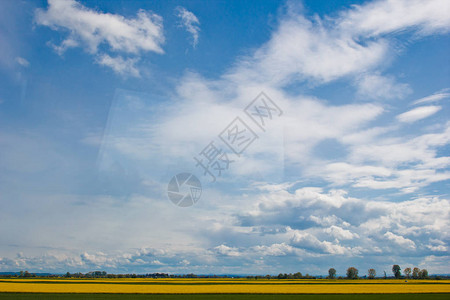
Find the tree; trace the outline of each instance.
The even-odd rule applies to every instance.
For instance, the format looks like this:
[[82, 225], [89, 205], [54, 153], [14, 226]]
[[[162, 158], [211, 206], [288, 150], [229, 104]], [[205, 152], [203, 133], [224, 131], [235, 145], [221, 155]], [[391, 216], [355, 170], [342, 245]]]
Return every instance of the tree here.
[[336, 276], [336, 270], [333, 268], [331, 268], [328, 270], [329, 276], [330, 279], [334, 279]]
[[421, 269], [423, 270], [419, 271], [419, 275], [418, 273], [420, 279], [424, 279], [428, 278], [428, 271], [425, 269]]
[[405, 268], [404, 271], [405, 276], [409, 279], [411, 276], [411, 268], [407, 267], [409, 268]]
[[392, 270], [392, 271], [394, 274], [395, 278], [399, 279], [400, 277], [401, 279], [401, 269], [399, 265], [393, 265]]
[[412, 276], [414, 279], [418, 279], [419, 277], [419, 275], [420, 269], [416, 267], [413, 269]]
[[369, 269], [368, 272], [368, 278], [370, 279], [374, 279], [376, 275], [376, 273], [375, 269]]
[[357, 269], [353, 267], [349, 267], [347, 270], [347, 278], [350, 279], [357, 279], [358, 277], [358, 271]]

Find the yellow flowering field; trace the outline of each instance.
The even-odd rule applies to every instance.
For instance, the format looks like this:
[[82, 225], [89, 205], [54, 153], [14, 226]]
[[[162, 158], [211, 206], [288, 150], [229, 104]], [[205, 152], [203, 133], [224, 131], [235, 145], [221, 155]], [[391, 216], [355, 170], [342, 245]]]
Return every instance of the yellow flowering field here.
[[450, 293], [450, 280], [445, 280], [434, 281], [430, 280], [421, 281], [389, 280], [357, 280], [353, 281], [321, 280], [257, 280], [235, 279], [224, 280], [206, 279], [172, 279], [168, 280], [152, 279], [123, 279], [95, 280], [73, 279], [67, 280], [39, 279], [29, 280], [9, 279], [0, 281], [0, 292], [60, 293], [166, 293], [170, 294], [187, 293], [197, 294], [202, 293], [272, 293], [301, 294], [325, 294], [329, 293], [336, 294], [365, 293], [370, 294], [377, 293]]

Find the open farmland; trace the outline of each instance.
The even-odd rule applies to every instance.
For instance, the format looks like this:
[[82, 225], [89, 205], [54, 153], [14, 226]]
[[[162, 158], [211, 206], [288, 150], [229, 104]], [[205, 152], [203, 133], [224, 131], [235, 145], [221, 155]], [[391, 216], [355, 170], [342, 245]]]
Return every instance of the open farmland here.
[[[324, 280], [258, 280], [236, 279], [108, 279], [94, 280], [72, 279], [63, 280], [43, 279], [2, 279], [0, 283], [0, 293], [49, 293], [58, 294], [62, 293], [77, 294], [112, 294], [197, 294], [245, 294], [249, 295], [254, 294], [303, 294], [329, 294], [372, 294], [397, 294], [450, 294], [450, 280]], [[8, 294], [3, 294], [3, 297], [8, 297]]]
[[43, 299], [170, 299], [383, 300], [450, 299], [450, 55], [450, 0], [0, 0], [0, 300]]
[[98, 300], [104, 300], [108, 299], [116, 300], [121, 299], [139, 300], [144, 299], [167, 300], [192, 299], [208, 300], [212, 299], [217, 300], [235, 299], [240, 300], [276, 300], [274, 299], [289, 300], [298, 299], [301, 297], [302, 300], [317, 300], [321, 299], [334, 300], [357, 300], [361, 299], [370, 300], [385, 300], [389, 299], [404, 300], [422, 300], [426, 299], [441, 300], [448, 299], [448, 294], [329, 294], [331, 295], [317, 294], [313, 295], [309, 294], [300, 295], [290, 294], [206, 294], [182, 294], [178, 295], [170, 294], [155, 294], [151, 295], [139, 294], [54, 294], [40, 294], [8, 293], [0, 294], [0, 299], [28, 300], [53, 299], [70, 300], [75, 299]]

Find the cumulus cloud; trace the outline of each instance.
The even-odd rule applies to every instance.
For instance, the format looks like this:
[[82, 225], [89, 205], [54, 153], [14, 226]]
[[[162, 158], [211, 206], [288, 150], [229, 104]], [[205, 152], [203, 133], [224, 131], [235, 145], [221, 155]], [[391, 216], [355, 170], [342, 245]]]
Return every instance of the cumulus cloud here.
[[218, 254], [226, 256], [239, 256], [241, 255], [238, 249], [234, 247], [230, 247], [225, 245], [220, 245], [214, 248], [214, 249]]
[[324, 231], [337, 239], [344, 240], [351, 240], [359, 237], [359, 235], [350, 231], [334, 225], [333, 225], [330, 227], [325, 229]]
[[[63, 54], [68, 48], [81, 47], [93, 55], [100, 54], [100, 61], [104, 60], [106, 53], [101, 53], [100, 46], [105, 45], [108, 52], [112, 52], [123, 55], [132, 55], [136, 57], [147, 52], [163, 53], [161, 45], [164, 41], [162, 18], [150, 11], [140, 10], [137, 14], [136, 18], [126, 18], [120, 15], [100, 12], [88, 8], [79, 3], [74, 0], [66, 0], [62, 1], [50, 0], [47, 10], [41, 9], [37, 9], [35, 19], [37, 24], [48, 27], [56, 31], [67, 32], [68, 36], [62, 41], [60, 45], [54, 45], [54, 49], [60, 54]], [[116, 58], [115, 63], [103, 64], [110, 67], [115, 71], [122, 74], [128, 70], [130, 75], [134, 76], [138, 75], [134, 66], [130, 68], [129, 65], [133, 60], [121, 58]], [[118, 66], [121, 62], [125, 66]]]
[[401, 122], [408, 123], [412, 123], [419, 120], [426, 118], [438, 112], [442, 108], [439, 106], [421, 106], [401, 114], [397, 116], [397, 119]]
[[[335, 255], [358, 255], [362, 253], [373, 253], [381, 251], [386, 255], [398, 252], [413, 256], [417, 255], [418, 250], [423, 256], [441, 252], [447, 245], [445, 241], [450, 233], [444, 228], [448, 222], [447, 218], [450, 213], [450, 200], [430, 197], [420, 198], [402, 202], [386, 201], [382, 202], [363, 200], [346, 196], [344, 191], [332, 191], [326, 192], [321, 189], [305, 188], [298, 189], [293, 192], [287, 192], [283, 187], [257, 198], [252, 207], [240, 213], [241, 226], [256, 226], [261, 223], [271, 227], [285, 226], [287, 231], [279, 231], [276, 235], [281, 238], [289, 240], [289, 245], [304, 249], [310, 252], [318, 251]], [[323, 216], [320, 220], [316, 218], [314, 223], [307, 222], [306, 216]], [[321, 226], [327, 226], [327, 218], [336, 224], [325, 228]], [[323, 219], [325, 223], [318, 223]]]
[[399, 245], [399, 246], [408, 248], [413, 250], [416, 248], [415, 243], [411, 240], [402, 236], [400, 236], [388, 231], [384, 235], [386, 238], [394, 242]]
[[175, 9], [177, 17], [180, 18], [180, 23], [183, 28], [192, 35], [192, 46], [195, 48], [198, 42], [199, 37], [200, 27], [199, 28], [200, 23], [197, 17], [193, 13], [189, 11], [186, 8], [179, 6]]
[[338, 244], [333, 243], [329, 241], [321, 241], [314, 235], [307, 232], [298, 231], [294, 231], [291, 241], [293, 245], [295, 245], [298, 247], [310, 250], [311, 251], [317, 251], [326, 253], [331, 254], [337, 254], [341, 255], [346, 254], [350, 254], [349, 251], [350, 249], [342, 246]]
[[[438, 265], [427, 265], [426, 261], [440, 256], [448, 248], [450, 201], [439, 197], [422, 197], [401, 202], [368, 200], [350, 197], [343, 191], [305, 187], [289, 191], [279, 185], [268, 189], [261, 185], [260, 192], [245, 198], [245, 202], [229, 211], [229, 204], [223, 203], [209, 211], [200, 210], [196, 219], [201, 219], [206, 213], [209, 226], [199, 226], [198, 221], [180, 237], [186, 238], [186, 232], [199, 233], [198, 228], [202, 228], [202, 240], [209, 235], [211, 247], [192, 246], [192, 242], [165, 244], [165, 247], [130, 249], [110, 251], [85, 251], [79, 254], [62, 250], [54, 250], [42, 256], [21, 255], [1, 258], [0, 263], [6, 271], [24, 268], [34, 271], [42, 268], [56, 270], [90, 270], [94, 268], [125, 272], [147, 272], [151, 271], [178, 272], [237, 271], [242, 264], [265, 273], [285, 270], [309, 268], [309, 264], [315, 264], [319, 275], [327, 272], [331, 258], [335, 263], [335, 267], [345, 270], [349, 261], [355, 264], [381, 268], [386, 261], [376, 261], [380, 254], [387, 255], [398, 261], [405, 260], [416, 265], [424, 263], [431, 273], [440, 270]], [[147, 214], [137, 215], [144, 208], [133, 203], [126, 210], [134, 217], [149, 219]], [[174, 230], [178, 224], [193, 220], [192, 215], [184, 213], [177, 218]], [[268, 230], [273, 229], [270, 235], [260, 235], [259, 224], [263, 224]], [[214, 221], [221, 224], [222, 232], [210, 224]], [[93, 228], [106, 220], [100, 217], [97, 223], [89, 223]], [[321, 216], [320, 220], [310, 221], [310, 216]], [[164, 213], [164, 219], [172, 219]], [[234, 245], [222, 243], [227, 240]], [[327, 222], [335, 224], [328, 227]], [[149, 231], [143, 230], [144, 236]]]

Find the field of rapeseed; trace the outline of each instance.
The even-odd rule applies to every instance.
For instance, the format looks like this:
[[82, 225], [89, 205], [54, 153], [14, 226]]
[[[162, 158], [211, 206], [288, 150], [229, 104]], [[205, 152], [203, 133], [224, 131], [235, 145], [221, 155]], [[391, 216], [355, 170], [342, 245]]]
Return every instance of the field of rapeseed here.
[[235, 279], [106, 279], [96, 280], [70, 279], [66, 280], [40, 279], [2, 279], [0, 283], [0, 293], [20, 292], [25, 293], [78, 293], [89, 294], [94, 293], [119, 294], [279, 294], [402, 294], [443, 293], [450, 293], [450, 280], [355, 280], [351, 281], [347, 280], [257, 280]]

